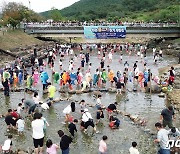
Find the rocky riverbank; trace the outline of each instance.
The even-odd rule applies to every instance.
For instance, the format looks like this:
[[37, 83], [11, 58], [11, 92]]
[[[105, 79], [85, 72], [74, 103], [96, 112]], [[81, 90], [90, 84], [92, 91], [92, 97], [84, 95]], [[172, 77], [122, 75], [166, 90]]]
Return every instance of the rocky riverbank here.
[[0, 67], [4, 67], [5, 66], [12, 61], [14, 61], [15, 60], [17, 56], [26, 58], [32, 54], [35, 47], [37, 49], [39, 56], [47, 47], [48, 46], [49, 46], [54, 42], [50, 41], [42, 41], [32, 36], [30, 36], [23, 32], [19, 30], [8, 30], [8, 31], [2, 34], [1, 32], [0, 35], [0, 57], [1, 61], [0, 63]]
[[148, 45], [149, 48], [153, 48], [153, 47], [157, 48], [157, 50], [161, 49], [163, 52], [163, 54], [175, 56], [179, 57], [180, 55], [179, 56], [180, 52], [180, 38], [156, 38], [157, 39], [153, 39], [149, 40]]
[[[173, 85], [173, 89], [172, 91], [168, 91], [166, 92], [167, 100], [168, 104], [173, 104], [173, 106], [174, 106], [176, 110], [180, 111], [180, 64], [176, 64], [172, 66], [175, 68], [175, 80]], [[168, 69], [169, 71], [170, 67], [165, 67], [160, 69], [159, 70], [159, 75], [162, 80], [166, 77], [168, 76]]]
[[167, 76], [168, 78], [168, 71], [169, 71], [171, 66], [173, 66], [175, 69], [175, 80], [173, 86], [173, 90], [171, 91], [166, 92], [167, 100], [168, 103], [173, 104], [176, 109], [176, 110], [180, 111], [180, 64], [178, 64], [178, 59], [180, 55], [180, 38], [172, 39], [156, 38], [158, 39], [153, 39], [148, 42], [148, 48], [153, 48], [154, 46], [157, 50], [161, 49], [165, 55], [173, 56], [177, 57], [177, 61], [175, 61], [173, 65], [169, 65], [168, 67], [164, 67], [159, 69], [159, 75], [160, 79], [164, 80]]

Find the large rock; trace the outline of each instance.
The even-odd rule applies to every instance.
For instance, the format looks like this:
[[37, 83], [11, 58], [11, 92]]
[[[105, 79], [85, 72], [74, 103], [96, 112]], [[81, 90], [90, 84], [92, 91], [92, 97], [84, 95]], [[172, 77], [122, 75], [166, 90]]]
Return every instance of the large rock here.
[[117, 91], [117, 89], [115, 88], [110, 88], [107, 90], [111, 93], [116, 93]]
[[158, 85], [152, 85], [151, 88], [152, 93], [160, 93], [161, 91], [161, 87]]

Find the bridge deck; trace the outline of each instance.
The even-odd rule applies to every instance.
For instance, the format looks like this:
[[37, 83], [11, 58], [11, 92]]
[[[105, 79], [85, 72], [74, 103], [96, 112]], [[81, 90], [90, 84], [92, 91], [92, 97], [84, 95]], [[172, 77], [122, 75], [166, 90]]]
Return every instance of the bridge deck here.
[[[84, 33], [83, 27], [33, 27], [35, 28], [31, 27], [33, 28], [26, 28], [25, 31], [26, 33], [36, 35], [40, 37], [83, 37]], [[161, 37], [180, 37], [180, 27], [127, 27], [126, 31], [127, 35], [137, 35], [141, 34], [156, 35], [160, 35], [158, 34], [164, 35]]]

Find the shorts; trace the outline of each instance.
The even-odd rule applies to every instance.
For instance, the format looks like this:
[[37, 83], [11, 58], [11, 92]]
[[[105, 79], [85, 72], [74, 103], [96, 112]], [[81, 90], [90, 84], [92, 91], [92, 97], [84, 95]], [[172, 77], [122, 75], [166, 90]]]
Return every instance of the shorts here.
[[119, 119], [118, 121], [116, 120], [117, 121], [113, 124], [118, 128], [120, 124], [120, 123]]
[[86, 129], [90, 126], [92, 126], [94, 129], [95, 126], [93, 121], [88, 121], [86, 122], [85, 123], [85, 129]]
[[80, 127], [85, 127], [85, 123], [82, 121], [80, 125], [82, 126]]
[[133, 77], [138, 80], [138, 76]]
[[5, 119], [6, 124], [9, 125], [11, 124], [11, 119]]
[[6, 118], [5, 121], [7, 125], [8, 126], [13, 125], [11, 126], [16, 126], [16, 120], [8, 118]]
[[49, 100], [52, 101], [53, 101], [53, 97], [49, 97]]
[[98, 120], [101, 119], [99, 111], [96, 116], [97, 121]]
[[96, 108], [99, 109], [101, 106], [102, 105], [96, 104]]
[[144, 82], [144, 87], [147, 87], [147, 82]]
[[123, 84], [122, 82], [121, 85], [124, 89], [125, 85], [124, 82]]
[[28, 114], [30, 114], [34, 112], [37, 105], [38, 104], [35, 104], [29, 108], [29, 110]]
[[165, 128], [167, 125], [170, 129], [171, 127], [172, 129], [173, 125], [172, 121], [169, 121], [163, 120], [163, 127]]
[[44, 137], [40, 139], [35, 139], [33, 138], [34, 147], [37, 148], [39, 147], [37, 146], [43, 147]]
[[102, 83], [106, 83], [106, 80], [102, 80]]

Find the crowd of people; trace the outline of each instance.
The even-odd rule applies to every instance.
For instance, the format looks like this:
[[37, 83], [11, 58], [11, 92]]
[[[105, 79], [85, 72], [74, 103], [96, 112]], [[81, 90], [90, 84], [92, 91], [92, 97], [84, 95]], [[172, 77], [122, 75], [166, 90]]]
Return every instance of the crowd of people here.
[[[147, 49], [147, 45], [125, 43], [127, 44], [56, 44], [49, 49], [45, 59], [39, 58], [36, 48], [30, 59], [30, 67], [26, 65], [25, 61], [18, 57], [13, 65], [7, 67], [1, 70], [2, 84], [4, 88], [4, 95], [9, 98], [10, 94], [10, 89], [13, 88], [17, 89], [26, 85], [27, 90], [33, 90], [33, 95], [31, 99], [22, 98], [16, 109], [8, 109], [8, 112], [4, 115], [7, 126], [7, 131], [13, 129], [17, 130], [19, 135], [24, 134], [25, 120], [23, 120], [23, 112], [33, 119], [31, 123], [33, 134], [32, 134], [35, 151], [34, 149], [35, 154], [43, 153], [44, 142], [46, 142], [46, 152], [49, 154], [55, 154], [60, 147], [62, 154], [68, 154], [70, 150], [69, 146], [78, 130], [76, 125], [80, 124], [80, 130], [85, 133], [88, 133], [88, 127], [91, 126], [94, 133], [99, 133], [95, 126], [105, 119], [104, 112], [107, 112], [109, 123], [109, 127], [113, 129], [118, 129], [121, 124], [120, 120], [117, 116], [118, 107], [117, 102], [111, 103], [106, 107], [101, 101], [102, 95], [98, 94], [96, 97], [96, 102], [94, 107], [96, 111], [96, 120], [94, 119], [89, 110], [85, 100], [80, 100], [80, 106], [79, 117], [74, 118], [73, 112], [77, 112], [77, 104], [73, 100], [62, 112], [65, 118], [63, 124], [68, 124], [68, 128], [71, 135], [66, 135], [63, 130], [59, 130], [57, 133], [61, 139], [60, 141], [60, 145], [53, 144], [52, 138], [45, 141], [46, 130], [49, 124], [41, 111], [45, 111], [52, 107], [55, 98], [55, 94], [58, 89], [56, 88], [57, 84], [61, 90], [76, 91], [84, 92], [85, 91], [95, 89], [116, 89], [117, 95], [121, 95], [127, 91], [127, 85], [132, 84], [132, 91], [150, 91], [152, 82], [156, 85], [167, 86], [172, 87], [175, 79], [175, 72], [173, 66], [169, 71], [169, 75], [166, 79], [162, 80], [148, 68]], [[170, 154], [170, 147], [165, 146], [170, 136], [176, 134], [176, 141], [180, 134], [178, 129], [173, 126], [174, 112], [173, 107], [169, 106], [168, 108], [162, 111], [160, 121], [161, 122], [154, 124], [158, 131], [157, 139], [154, 141], [160, 143], [160, 147], [159, 154]], [[99, 153], [104, 154], [108, 153], [107, 142], [108, 136], [104, 135], [99, 143]], [[154, 58], [154, 65], [156, 66], [158, 61], [163, 57], [162, 49], [158, 50], [154, 47], [151, 54]], [[12, 143], [12, 135], [9, 135], [2, 148], [3, 151], [8, 153], [11, 149]], [[118, 63], [124, 68], [116, 71], [110, 66], [115, 59], [114, 56], [119, 56]], [[42, 101], [36, 89], [39, 89], [38, 85], [42, 85], [41, 89], [44, 93], [48, 93], [48, 101]], [[123, 56], [128, 54], [129, 58], [133, 55], [136, 55], [136, 60], [132, 66], [130, 66], [129, 61], [124, 61]], [[130, 154], [139, 154], [136, 142], [132, 142], [132, 146], [129, 150]], [[97, 59], [96, 63], [91, 63], [91, 54], [97, 55]], [[65, 66], [65, 59], [69, 59], [68, 69]], [[52, 73], [53, 74], [49, 74], [46, 68], [50, 68]], [[171, 130], [166, 131], [165, 128], [167, 124]], [[59, 66], [55, 68], [57, 58]], [[140, 64], [143, 69], [139, 69]], [[177, 151], [176, 147], [174, 150]]]
[[23, 23], [25, 27], [29, 28], [36, 27], [74, 27], [91, 26], [118, 26], [135, 27], [173, 27], [177, 26], [177, 23], [163, 23], [149, 22], [145, 22], [141, 21], [137, 22], [136, 21], [132, 22], [124, 21], [126, 22], [119, 21], [115, 22], [101, 21], [98, 22], [94, 21], [86, 22], [88, 21], [81, 22], [83, 21], [70, 21], [62, 22], [64, 21], [59, 22], [55, 22], [52, 20], [51, 20], [44, 22], [28, 23]]

